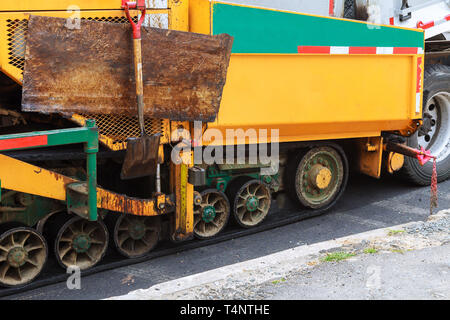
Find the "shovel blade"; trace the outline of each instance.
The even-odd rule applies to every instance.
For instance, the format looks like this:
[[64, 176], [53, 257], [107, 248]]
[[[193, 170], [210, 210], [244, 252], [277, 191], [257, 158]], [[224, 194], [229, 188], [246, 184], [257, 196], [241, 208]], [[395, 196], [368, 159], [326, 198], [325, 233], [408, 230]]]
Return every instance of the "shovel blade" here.
[[127, 144], [127, 150], [124, 162], [122, 166], [121, 175], [121, 179], [124, 180], [137, 178], [154, 175], [155, 174], [158, 161], [158, 154], [160, 142], [160, 133], [155, 135], [144, 135], [141, 137], [128, 139]]

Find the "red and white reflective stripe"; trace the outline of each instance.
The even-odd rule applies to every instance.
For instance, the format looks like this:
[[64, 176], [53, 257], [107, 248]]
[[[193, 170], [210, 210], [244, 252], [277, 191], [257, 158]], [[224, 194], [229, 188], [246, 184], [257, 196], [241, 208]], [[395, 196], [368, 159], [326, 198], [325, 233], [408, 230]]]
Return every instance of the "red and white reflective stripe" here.
[[419, 54], [423, 54], [424, 52], [423, 48], [417, 47], [359, 47], [337, 46], [298, 46], [298, 53], [303, 54], [321, 54], [340, 55], [371, 54], [385, 55], [399, 54], [412, 55]]
[[420, 113], [421, 105], [421, 100], [422, 82], [423, 72], [422, 68], [422, 64], [423, 60], [422, 57], [418, 57], [417, 62], [417, 76], [416, 95], [416, 113]]
[[0, 140], [0, 151], [3, 150], [7, 150], [25, 148], [31, 147], [44, 146], [48, 144], [48, 140], [46, 135], [42, 135], [44, 136], [36, 136], [30, 137], [16, 138], [4, 140]]
[[417, 24], [417, 28], [420, 28], [425, 30], [440, 24], [450, 21], [450, 14], [448, 15], [442, 19], [434, 21], [426, 22], [428, 23], [423, 23], [422, 21], [418, 21]]

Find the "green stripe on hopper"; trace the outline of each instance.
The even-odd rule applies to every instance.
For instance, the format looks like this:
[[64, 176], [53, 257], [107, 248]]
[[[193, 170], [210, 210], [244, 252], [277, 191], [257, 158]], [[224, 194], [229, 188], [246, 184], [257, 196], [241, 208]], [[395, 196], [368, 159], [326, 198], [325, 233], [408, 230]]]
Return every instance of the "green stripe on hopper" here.
[[235, 37], [232, 53], [245, 53], [296, 54], [298, 46], [355, 46], [362, 47], [366, 46], [375, 47], [424, 47], [424, 33], [420, 31], [409, 30], [386, 26], [381, 26], [352, 21], [271, 10], [219, 3], [213, 3], [213, 34], [227, 33]]

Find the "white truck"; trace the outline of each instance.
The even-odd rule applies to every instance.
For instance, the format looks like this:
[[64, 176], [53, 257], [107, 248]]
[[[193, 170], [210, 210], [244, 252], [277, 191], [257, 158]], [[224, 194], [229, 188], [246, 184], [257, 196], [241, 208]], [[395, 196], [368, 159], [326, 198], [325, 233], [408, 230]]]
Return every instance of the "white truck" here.
[[[450, 0], [224, 0], [222, 1], [254, 6], [326, 16], [366, 21], [378, 24], [392, 25], [409, 28], [421, 28], [425, 30], [426, 47], [423, 110], [423, 125], [414, 135], [407, 139], [406, 143], [410, 146], [416, 148], [424, 147], [437, 157], [438, 177], [439, 182], [446, 180], [450, 177]], [[427, 185], [431, 182], [432, 168], [431, 162], [422, 166], [411, 158], [407, 158], [400, 174], [409, 180], [420, 185]]]

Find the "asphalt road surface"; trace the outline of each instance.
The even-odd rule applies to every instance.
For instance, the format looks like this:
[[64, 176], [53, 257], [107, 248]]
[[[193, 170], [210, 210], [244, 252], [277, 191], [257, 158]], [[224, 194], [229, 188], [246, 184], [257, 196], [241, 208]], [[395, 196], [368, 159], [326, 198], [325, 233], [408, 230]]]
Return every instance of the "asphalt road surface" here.
[[[356, 174], [350, 178], [346, 193], [333, 209], [323, 215], [286, 226], [196, 249], [186, 251], [173, 255], [153, 259], [146, 262], [103, 272], [81, 278], [81, 289], [69, 290], [65, 282], [43, 287], [26, 292], [2, 298], [7, 299], [47, 300], [52, 299], [101, 299], [126, 294], [131, 291], [152, 286], [159, 283], [259, 257], [305, 244], [310, 244], [346, 236], [353, 234], [414, 221], [426, 220], [429, 214], [430, 188], [412, 186], [392, 177], [388, 177], [378, 180]], [[450, 180], [438, 185], [439, 199], [439, 210], [450, 208]]]

